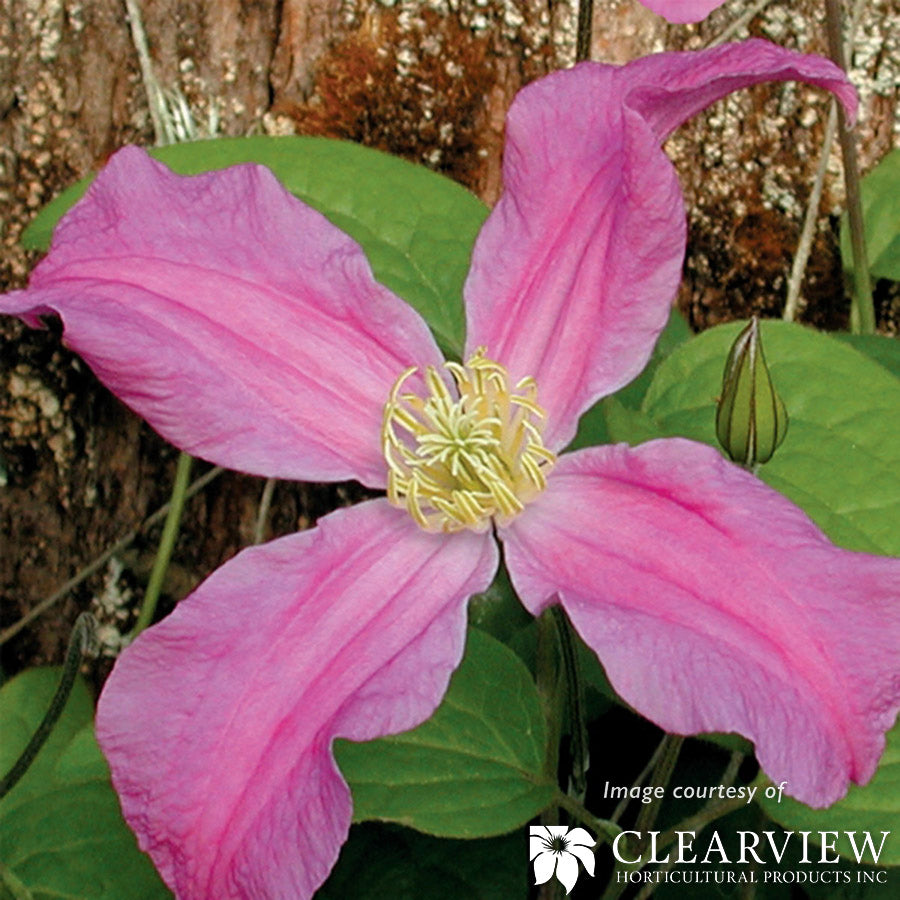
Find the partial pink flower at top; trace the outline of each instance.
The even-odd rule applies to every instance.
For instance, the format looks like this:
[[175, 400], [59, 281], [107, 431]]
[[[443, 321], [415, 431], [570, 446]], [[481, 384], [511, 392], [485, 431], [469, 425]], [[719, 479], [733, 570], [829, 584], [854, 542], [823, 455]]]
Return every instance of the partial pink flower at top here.
[[701, 21], [707, 17], [713, 10], [724, 4], [725, 0], [639, 0], [642, 4], [653, 12], [663, 17], [668, 21], [676, 24], [693, 23]]
[[324, 882], [348, 833], [352, 799], [330, 753], [334, 737], [364, 740], [408, 729], [432, 715], [463, 652], [466, 601], [489, 584], [498, 566], [497, 532], [516, 591], [532, 614], [558, 602], [603, 663], [616, 690], [636, 709], [671, 733], [738, 732], [752, 740], [765, 772], [803, 802], [822, 807], [872, 775], [899, 705], [900, 561], [838, 549], [794, 505], [709, 447], [676, 438], [562, 454], [583, 411], [640, 373], [665, 322], [680, 278], [686, 228], [679, 185], [660, 144], [686, 118], [736, 88], [768, 80], [799, 79], [832, 90], [852, 114], [855, 97], [842, 72], [825, 60], [754, 41], [699, 52], [662, 54], [616, 68], [587, 62], [523, 89], [509, 111], [502, 197], [477, 238], [465, 291], [468, 331], [464, 364], [445, 363], [419, 314], [375, 281], [359, 245], [287, 192], [264, 167], [248, 165], [190, 178], [177, 177], [134, 147], [119, 152], [63, 222], [27, 290], [2, 297], [0, 309], [34, 323], [54, 312], [63, 319], [66, 340], [110, 388], [171, 442], [208, 460], [261, 475], [316, 481], [353, 478], [388, 495], [326, 516], [312, 529], [240, 552], [122, 654], [101, 696], [96, 727], [127, 819], [168, 883], [181, 898], [308, 898]]

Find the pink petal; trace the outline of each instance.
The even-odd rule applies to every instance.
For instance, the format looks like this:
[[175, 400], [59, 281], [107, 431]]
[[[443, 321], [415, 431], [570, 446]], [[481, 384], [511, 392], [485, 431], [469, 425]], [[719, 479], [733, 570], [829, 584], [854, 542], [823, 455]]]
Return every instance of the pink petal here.
[[669, 132], [705, 106], [741, 87], [767, 80], [800, 79], [832, 89], [848, 104], [853, 93], [841, 71], [826, 60], [789, 51], [763, 41], [750, 41], [705, 51], [661, 54], [618, 67], [586, 63], [537, 81], [520, 92], [509, 111], [504, 169], [505, 192], [478, 237], [465, 290], [468, 320], [467, 355], [484, 345], [488, 356], [507, 366], [514, 380], [530, 375], [537, 380], [539, 401], [549, 412], [544, 439], [553, 450], [564, 446], [574, 435], [579, 415], [597, 399], [631, 381], [645, 365], [666, 319], [680, 279], [685, 242], [685, 221], [681, 192], [673, 169], [659, 146]]
[[590, 449], [561, 457], [544, 494], [502, 533], [510, 576], [526, 607], [536, 615], [558, 597], [583, 639], [598, 653], [616, 690], [634, 708], [668, 731], [685, 734], [709, 731], [739, 732], [755, 742], [758, 761], [775, 782], [787, 781], [787, 793], [813, 806], [824, 806], [844, 795], [849, 781], [864, 782], [873, 774], [900, 703], [900, 560], [847, 551], [833, 546], [801, 510], [746, 472], [723, 460], [711, 447], [671, 438], [630, 449], [622, 445]]
[[336, 735], [360, 741], [408, 729], [432, 715], [463, 652], [468, 596], [487, 587], [497, 566], [497, 548], [491, 537], [467, 532], [450, 536], [426, 534], [406, 515], [378, 499], [330, 514], [314, 529], [246, 550], [218, 570], [167, 618], [141, 636], [120, 658], [101, 696], [96, 729], [128, 822], [176, 895], [193, 900], [259, 897], [268, 900], [302, 900], [311, 896], [333, 867], [351, 819], [351, 797], [330, 753]]
[[133, 146], [116, 153], [86, 196], [59, 224], [49, 256], [35, 269], [29, 289], [0, 298], [0, 312], [19, 315], [33, 325], [42, 314], [58, 313], [64, 321], [66, 342], [85, 359], [107, 386], [172, 443], [210, 461], [262, 475], [312, 480], [357, 478], [374, 487], [386, 481], [379, 436], [383, 405], [396, 378], [408, 366], [442, 361], [425, 323], [409, 306], [375, 282], [360, 246], [316, 212], [286, 192], [267, 169], [249, 164], [194, 177], [179, 177]]
[[701, 22], [710, 12], [723, 4], [726, 0], [641, 0], [642, 5], [664, 18], [669, 22], [679, 24]]

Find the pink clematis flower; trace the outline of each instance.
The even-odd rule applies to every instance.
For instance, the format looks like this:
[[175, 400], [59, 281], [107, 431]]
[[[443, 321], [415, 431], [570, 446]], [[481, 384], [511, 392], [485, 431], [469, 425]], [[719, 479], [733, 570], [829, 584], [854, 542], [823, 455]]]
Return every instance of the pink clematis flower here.
[[97, 730], [128, 820], [169, 885], [183, 898], [309, 898], [326, 878], [348, 833], [352, 799], [330, 753], [335, 736], [364, 740], [408, 729], [431, 716], [463, 651], [467, 598], [488, 586], [498, 566], [498, 537], [517, 593], [532, 614], [560, 602], [625, 701], [671, 732], [735, 731], [750, 737], [765, 771], [803, 802], [824, 806], [873, 773], [899, 704], [900, 561], [836, 549], [792, 503], [706, 446], [678, 438], [559, 454], [572, 438], [581, 412], [640, 373], [664, 324], [680, 278], [686, 227], [678, 182], [660, 144], [683, 121], [729, 91], [766, 80], [800, 79], [832, 90], [852, 113], [855, 98], [842, 73], [826, 61], [753, 41], [701, 52], [658, 55], [619, 68], [586, 63], [523, 89], [509, 112], [503, 196], [478, 237], [465, 290], [468, 329], [465, 364], [446, 364], [419, 314], [374, 281], [361, 247], [254, 165], [182, 179], [134, 148], [120, 151], [58, 228], [50, 254], [37, 268], [29, 288], [0, 299], [0, 310], [36, 323], [47, 313], [62, 317], [66, 339], [111, 389], [173, 443], [206, 459], [261, 475], [317, 481], [354, 478], [389, 495], [334, 512], [307, 531], [242, 551], [122, 654], [99, 702]]
[[639, 0], [644, 6], [672, 23], [679, 24], [694, 23], [702, 21], [715, 9], [724, 4], [725, 0]]

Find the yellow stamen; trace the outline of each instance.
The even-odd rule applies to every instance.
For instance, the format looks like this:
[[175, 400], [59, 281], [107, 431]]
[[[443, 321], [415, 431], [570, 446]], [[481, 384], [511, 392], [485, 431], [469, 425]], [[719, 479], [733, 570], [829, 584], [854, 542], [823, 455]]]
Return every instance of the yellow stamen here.
[[536, 401], [537, 387], [533, 378], [524, 378], [511, 390], [507, 369], [484, 356], [482, 347], [463, 365], [450, 361], [443, 366], [455, 381], [455, 392], [435, 367], [426, 367], [424, 377], [429, 396], [424, 398], [400, 391], [417, 368], [404, 370], [393, 387], [383, 413], [382, 444], [388, 467], [388, 499], [393, 505], [406, 510], [423, 529], [434, 532], [451, 532], [467, 529], [484, 531], [494, 518], [502, 524], [513, 518], [546, 487], [546, 476], [555, 463], [555, 455], [544, 446], [541, 438], [544, 413]]

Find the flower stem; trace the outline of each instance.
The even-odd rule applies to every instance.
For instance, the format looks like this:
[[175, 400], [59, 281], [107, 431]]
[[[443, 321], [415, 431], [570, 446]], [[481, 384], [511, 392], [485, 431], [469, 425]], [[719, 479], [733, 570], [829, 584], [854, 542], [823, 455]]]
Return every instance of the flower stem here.
[[590, 60], [592, 31], [593, 9], [593, 0], [580, 0], [578, 10], [575, 62]]
[[[673, 774], [677, 760], [684, 742], [684, 738], [680, 736], [667, 734], [663, 741], [662, 750], [649, 781], [654, 786], [667, 786]], [[658, 816], [663, 799], [655, 796], [649, 804], [642, 804], [641, 808], [636, 819], [635, 830], [642, 832], [652, 830]]]
[[[682, 821], [661, 835], [657, 843], [657, 853], [661, 852], [673, 844], [678, 838], [678, 834], [684, 832], [699, 832], [712, 822], [733, 811], [742, 808], [747, 802], [745, 797], [739, 796], [734, 798], [708, 803], [696, 814]], [[627, 884], [620, 882], [617, 875], [621, 868], [627, 868], [631, 871], [641, 871], [648, 863], [639, 863], [625, 867], [617, 863], [612, 877], [603, 896], [603, 900], [615, 900], [625, 891]], [[721, 780], [721, 784], [729, 787], [733, 784], [743, 758], [741, 753], [733, 753]], [[769, 781], [761, 769], [751, 785], [761, 789]], [[658, 872], [666, 871], [673, 866], [674, 862], [660, 864]], [[639, 896], [648, 897], [650, 892], [642, 891]]]
[[[656, 748], [642, 771], [641, 771], [632, 784], [632, 789], [642, 786], [646, 780], [655, 769], [658, 762], [661, 756], [667, 750], [669, 734], [666, 734]], [[618, 823], [621, 818], [624, 814], [629, 804], [631, 791], [627, 794], [616, 807], [611, 818], [611, 822]]]
[[[853, 262], [853, 288], [851, 302], [851, 332], [859, 334], [875, 334], [875, 317], [865, 240], [860, 191], [860, 182], [855, 137], [848, 127], [843, 107], [837, 104], [838, 131], [843, 159], [848, 214]], [[847, 65], [842, 36], [842, 13], [840, 0], [826, 0], [826, 28], [829, 46], [829, 54], [836, 64], [846, 71]]]
[[586, 793], [586, 777], [589, 764], [589, 752], [587, 728], [584, 712], [584, 687], [576, 652], [575, 636], [571, 625], [564, 611], [558, 605], [550, 609], [555, 624], [560, 648], [563, 675], [566, 692], [565, 705], [569, 713], [569, 721], [571, 769], [569, 786], [569, 792], [577, 799], [583, 803]]
[[546, 611], [537, 618], [537, 644], [535, 680], [544, 719], [547, 727], [547, 734], [544, 763], [544, 774], [555, 782], [558, 776], [559, 754], [564, 703], [560, 697], [560, 681], [557, 663], [557, 630], [555, 622], [550, 611]]
[[598, 818], [591, 813], [578, 801], [559, 790], [554, 802], [567, 812], [575, 819], [592, 830], [597, 836], [598, 843], [611, 842], [622, 830], [617, 824], [609, 820]]
[[[141, 534], [149, 530], [166, 517], [171, 505], [167, 502], [107, 548], [98, 556], [79, 570], [76, 574], [12, 625], [0, 632], [0, 646], [14, 637], [32, 622], [67, 595], [71, 591], [102, 568], [112, 557], [126, 548]], [[191, 484], [186, 493], [186, 500], [199, 492], [225, 471], [222, 467], [214, 467]]]
[[88, 653], [93, 643], [96, 625], [94, 618], [91, 614], [84, 612], [77, 617], [71, 633], [58, 685], [44, 717], [24, 749], [10, 770], [0, 781], [0, 798], [5, 797], [25, 774], [48, 738], [64, 709], [72, 690], [83, 656]]
[[[0, 862], [0, 885], [8, 894], [11, 900], [34, 900], [34, 896], [28, 888], [7, 866]], [[0, 893], [0, 897], [7, 895]]]
[[133, 639], [152, 623], [166, 573], [177, 536], [189, 482], [192, 458], [189, 454], [181, 452], [178, 459], [175, 478], [169, 504], [169, 509], [163, 529], [157, 553], [141, 606], [138, 618], [130, 636]]
[[261, 496], [254, 531], [253, 544], [260, 544], [264, 542], [268, 518], [277, 479], [269, 478], [265, 482]]
[[172, 144], [175, 140], [166, 113], [165, 97], [154, 72], [147, 39], [142, 20], [140, 7], [135, 0], [125, 0], [126, 12], [131, 31], [133, 44], [137, 53], [142, 78], [147, 96], [150, 116], [154, 131], [155, 140], [158, 145]]
[[[699, 832], [712, 822], [748, 804], [746, 797], [733, 797], [729, 800], [715, 800], [707, 804], [698, 812], [684, 820], [660, 835], [657, 844], [658, 851], [664, 850], [678, 840], [678, 832], [691, 831]], [[748, 786], [760, 788], [768, 784], [768, 780], [761, 768], [759, 773]]]

